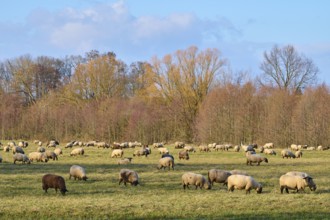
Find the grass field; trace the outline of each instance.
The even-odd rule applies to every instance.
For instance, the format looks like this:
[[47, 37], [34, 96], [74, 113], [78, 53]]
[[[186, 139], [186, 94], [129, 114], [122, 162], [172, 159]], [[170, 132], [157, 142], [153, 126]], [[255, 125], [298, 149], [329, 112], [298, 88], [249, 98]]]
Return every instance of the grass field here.
[[[152, 153], [148, 158], [142, 157], [135, 157], [130, 165], [117, 165], [118, 159], [110, 158], [111, 150], [86, 147], [84, 156], [70, 157], [71, 149], [62, 148], [64, 155], [59, 157], [59, 161], [50, 161], [46, 163], [19, 164], [14, 165], [11, 153], [0, 151], [3, 161], [0, 165], [0, 195], [1, 199], [0, 212], [0, 219], [330, 219], [330, 177], [329, 166], [330, 151], [305, 151], [302, 159], [283, 159], [279, 156], [268, 156], [269, 164], [263, 163], [259, 166], [246, 166], [244, 152], [225, 152], [191, 153], [189, 162], [177, 159], [178, 150], [168, 145], [171, 154], [175, 156], [176, 167], [174, 171], [161, 171], [156, 168], [160, 155], [156, 150], [152, 149]], [[202, 174], [207, 176], [208, 170], [214, 168], [228, 170], [239, 169], [247, 172], [263, 185], [263, 194], [257, 194], [254, 190], [247, 196], [244, 191], [236, 191], [228, 193], [226, 187], [216, 183], [211, 190], [196, 190], [192, 187], [188, 190], [184, 191], [181, 184], [181, 177], [183, 173], [189, 171]], [[280, 194], [278, 177], [289, 171], [304, 171], [314, 177], [314, 181], [317, 185], [316, 193], [306, 189], [306, 193], [300, 193]], [[64, 176], [69, 191], [66, 195], [56, 194], [54, 189], [49, 189], [47, 195], [42, 189], [41, 178], [46, 172]], [[138, 172], [141, 184], [137, 187], [118, 185], [118, 173], [121, 168], [129, 168]], [[69, 167], [74, 164], [84, 166], [89, 178], [86, 182], [69, 180]], [[24, 149], [26, 154], [36, 150], [37, 146], [31, 145]], [[132, 156], [133, 149], [126, 149], [124, 156]], [[281, 149], [277, 149], [278, 155]]]

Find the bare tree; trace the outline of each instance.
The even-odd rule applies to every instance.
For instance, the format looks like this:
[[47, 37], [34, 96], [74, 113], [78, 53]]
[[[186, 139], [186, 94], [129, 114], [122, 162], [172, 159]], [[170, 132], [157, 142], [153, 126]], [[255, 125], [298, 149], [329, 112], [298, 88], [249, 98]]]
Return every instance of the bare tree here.
[[280, 48], [276, 44], [269, 53], [264, 52], [264, 60], [261, 64], [260, 68], [263, 72], [259, 81], [263, 85], [270, 85], [279, 87], [281, 89], [287, 90], [291, 90], [295, 92], [300, 92], [305, 86], [313, 83], [316, 79], [318, 72], [318, 68], [314, 64], [312, 60], [306, 57], [302, 54], [298, 54], [294, 47], [290, 45]]

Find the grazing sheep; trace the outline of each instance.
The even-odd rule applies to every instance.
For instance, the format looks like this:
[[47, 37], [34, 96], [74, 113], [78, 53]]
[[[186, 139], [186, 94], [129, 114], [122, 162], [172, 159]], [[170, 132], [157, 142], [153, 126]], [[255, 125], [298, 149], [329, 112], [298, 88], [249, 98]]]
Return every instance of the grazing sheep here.
[[51, 151], [47, 150], [45, 153], [48, 159], [53, 159], [53, 161], [56, 160], [58, 160], [57, 154]]
[[233, 175], [229, 172], [224, 170], [212, 169], [208, 171], [208, 180], [213, 187], [213, 185], [214, 182], [219, 183], [224, 183], [222, 184], [227, 185], [227, 178], [231, 175]]
[[97, 141], [90, 141], [85, 144], [87, 147], [94, 146], [96, 145]]
[[63, 154], [62, 149], [60, 148], [55, 148], [54, 151], [54, 153], [58, 156], [62, 154]]
[[229, 149], [227, 145], [216, 145], [215, 148], [216, 151], [220, 151], [218, 150], [224, 151], [228, 151]]
[[184, 142], [177, 141], [176, 143], [175, 141], [174, 147], [175, 149], [184, 148], [185, 144]]
[[77, 149], [73, 149], [70, 154], [70, 156], [84, 155], [84, 149], [82, 148], [75, 148]]
[[295, 157], [297, 158], [301, 158], [303, 154], [302, 151], [299, 150], [295, 152]]
[[281, 155], [284, 160], [285, 156], [287, 158], [295, 158], [296, 157], [294, 153], [293, 153], [289, 150], [287, 149], [285, 149], [281, 151]]
[[169, 154], [164, 154], [160, 157], [162, 158], [169, 157], [174, 161], [174, 159], [173, 155]]
[[202, 151], [206, 152], [210, 152], [210, 148], [209, 147], [204, 145], [200, 145], [199, 148], [200, 152], [204, 152]]
[[189, 155], [187, 151], [185, 150], [183, 150], [179, 152], [179, 159], [181, 160], [182, 159], [189, 160]]
[[195, 154], [196, 151], [194, 147], [190, 146], [185, 146], [184, 149], [188, 152], [194, 152]]
[[49, 147], [54, 147], [55, 148], [58, 144], [59, 146], [59, 142], [55, 140], [53, 140], [49, 141], [46, 145], [49, 149]]
[[74, 180], [78, 179], [79, 180], [83, 180], [85, 181], [89, 178], [86, 176], [86, 172], [84, 168], [80, 166], [76, 165], [72, 165], [70, 168], [69, 177], [70, 180], [72, 176], [73, 178], [74, 176]]
[[3, 150], [3, 151], [8, 152], [10, 151], [10, 146], [5, 146]]
[[304, 189], [304, 188], [308, 186], [312, 192], [316, 190], [316, 185], [311, 177], [307, 176], [307, 177], [298, 176], [294, 175], [290, 175], [284, 174], [286, 175], [282, 175], [279, 180], [281, 193], [283, 193], [284, 188], [286, 192], [289, 193], [289, 189], [293, 190], [297, 190], [297, 192], [301, 191], [305, 192]]
[[254, 189], [258, 192], [256, 193], [261, 193], [262, 191], [262, 185], [255, 180], [254, 179], [254, 178], [250, 176], [240, 175], [236, 175], [236, 174], [228, 177], [227, 183], [228, 185], [228, 191], [232, 191], [231, 192], [235, 189], [241, 190], [244, 189], [246, 190], [246, 194], [250, 193], [251, 188], [252, 189]]
[[24, 150], [21, 148], [23, 147], [15, 146], [13, 147], [12, 148], [12, 153], [15, 154], [16, 153], [20, 153], [25, 154]]
[[163, 147], [159, 148], [158, 149], [159, 153], [162, 154], [168, 154], [169, 152], [170, 151], [166, 148]]
[[17, 145], [16, 144], [14, 141], [11, 141], [7, 143], [7, 147], [8, 146], [11, 148]]
[[72, 141], [68, 143], [65, 145], [65, 148], [72, 148], [75, 141]]
[[215, 148], [217, 144], [218, 143], [213, 143], [206, 145], [211, 149], [215, 149]]
[[137, 173], [135, 171], [127, 169], [121, 169], [119, 175], [119, 184], [120, 186], [121, 182], [124, 182], [125, 187], [126, 185], [126, 183], [131, 183], [132, 186], [135, 186], [139, 184], [139, 177]]
[[104, 142], [98, 142], [94, 145], [98, 147], [96, 148], [105, 148], [103, 149], [107, 148], [110, 148], [110, 145], [108, 143]]
[[294, 144], [293, 145], [292, 143], [290, 147], [292, 151], [296, 151], [299, 150], [298, 145]]
[[164, 147], [164, 144], [162, 143], [153, 143], [153, 147], [156, 148]]
[[317, 149], [314, 147], [307, 147], [306, 150], [311, 151], [313, 151]]
[[145, 155], [146, 158], [150, 153], [151, 155], [151, 152], [149, 148], [142, 147], [144, 148], [137, 150], [134, 151], [133, 156], [140, 156]]
[[49, 188], [54, 188], [57, 194], [57, 190], [59, 189], [62, 195], [65, 195], [66, 191], [67, 193], [68, 191], [66, 188], [65, 181], [63, 177], [57, 175], [51, 174], [45, 174], [42, 178], [42, 185], [43, 191], [44, 189], [46, 194]]
[[272, 149], [264, 149], [263, 153], [269, 155], [276, 155], [276, 151]]
[[29, 158], [32, 163], [35, 159], [38, 162], [46, 162], [47, 164], [48, 160], [48, 159], [45, 153], [37, 152], [32, 152], [29, 154]]
[[205, 189], [211, 189], [211, 185], [206, 179], [203, 175], [199, 174], [196, 174], [191, 172], [187, 172], [182, 175], [182, 183], [184, 191], [186, 188], [186, 186], [189, 190], [189, 185], [195, 185], [196, 189], [199, 187], [200, 189], [204, 188]]
[[117, 157], [115, 158], [120, 157], [121, 158], [123, 156], [124, 152], [122, 149], [114, 149], [111, 154], [111, 158]]
[[248, 176], [247, 172], [239, 170], [233, 170], [229, 172], [233, 175], [237, 174], [238, 175], [244, 175]]
[[37, 152], [41, 152], [41, 153], [46, 151], [47, 150], [43, 147], [39, 146], [37, 149]]
[[28, 147], [28, 142], [24, 141], [20, 141], [18, 144], [18, 146], [24, 148]]
[[246, 154], [247, 162], [246, 161], [247, 165], [252, 165], [252, 163], [257, 163], [258, 167], [260, 164], [260, 163], [264, 161], [264, 162], [268, 163], [268, 159], [267, 158], [262, 156], [259, 154], [252, 154], [248, 153]]
[[13, 155], [13, 160], [14, 162], [12, 163], [16, 164], [16, 161], [20, 161], [25, 164], [25, 163], [30, 164], [30, 160], [25, 154], [19, 153], [17, 153]]
[[240, 151], [240, 147], [241, 146], [238, 145], [234, 146], [234, 150], [235, 152], [239, 152]]
[[131, 164], [131, 162], [132, 158], [130, 156], [129, 158], [125, 158], [118, 160], [118, 164], [120, 165], [124, 165]]
[[164, 168], [168, 167], [169, 171], [171, 167], [173, 171], [174, 169], [174, 162], [172, 158], [170, 157], [163, 157], [165, 158], [161, 158], [159, 161], [159, 163], [157, 167], [159, 169], [163, 169], [161, 168], [166, 169]]
[[274, 148], [274, 143], [266, 143], [263, 147], [266, 149]]

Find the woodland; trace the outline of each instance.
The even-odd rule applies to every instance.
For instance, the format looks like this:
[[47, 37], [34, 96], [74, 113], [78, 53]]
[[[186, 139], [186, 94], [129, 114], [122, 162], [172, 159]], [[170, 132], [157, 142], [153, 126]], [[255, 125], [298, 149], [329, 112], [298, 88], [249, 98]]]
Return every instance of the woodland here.
[[195, 45], [183, 50], [179, 50], [160, 58], [155, 56], [149, 61], [140, 61], [128, 64], [119, 59], [114, 52], [101, 53], [95, 49], [82, 56], [67, 56], [63, 58], [56, 58], [45, 56], [34, 57], [27, 55], [0, 61], [0, 139], [4, 140], [19, 139], [30, 140], [34, 139], [45, 140], [55, 139], [63, 141], [78, 140], [101, 140], [111, 143], [115, 141], [137, 141], [147, 144], [158, 142], [173, 142], [179, 140], [189, 143], [263, 143], [272, 142], [279, 147], [286, 147], [293, 143], [315, 146], [320, 145], [330, 145], [330, 98], [328, 85], [317, 83], [318, 69], [310, 59], [290, 45], [282, 47], [276, 45], [269, 51], [265, 51], [260, 66], [260, 73], [255, 78], [245, 71], [233, 72], [227, 59], [215, 48], [199, 50]]

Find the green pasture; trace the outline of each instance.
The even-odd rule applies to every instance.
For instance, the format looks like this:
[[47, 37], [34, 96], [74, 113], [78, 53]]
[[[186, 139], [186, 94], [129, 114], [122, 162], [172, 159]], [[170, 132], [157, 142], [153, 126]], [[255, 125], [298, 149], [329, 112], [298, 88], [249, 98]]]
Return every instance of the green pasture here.
[[[179, 150], [170, 145], [166, 146], [175, 158], [175, 170], [157, 170], [157, 165], [160, 155], [156, 149], [152, 149], [152, 154], [147, 157], [134, 157], [131, 165], [117, 165], [118, 158], [111, 158], [111, 149], [98, 149], [94, 147], [85, 147], [85, 155], [73, 157], [69, 156], [72, 149], [66, 149], [61, 145], [64, 155], [60, 156], [58, 161], [51, 161], [47, 163], [13, 164], [12, 153], [0, 151], [3, 161], [0, 165], [0, 219], [330, 219], [330, 151], [303, 151], [303, 157], [299, 159], [281, 159], [280, 154], [280, 149], [276, 149], [278, 156], [267, 156], [269, 163], [263, 163], [259, 166], [247, 166], [245, 157], [243, 152], [223, 152], [219, 151], [190, 153], [190, 160], [186, 161], [177, 159]], [[263, 185], [263, 194], [257, 194], [254, 190], [247, 196], [244, 191], [227, 192], [226, 186], [215, 184], [211, 190], [196, 190], [192, 187], [184, 191], [181, 184], [181, 175], [188, 171], [207, 175], [208, 170], [213, 168], [228, 170], [238, 169], [245, 171]], [[289, 171], [301, 171], [309, 173], [314, 179], [318, 189], [313, 192], [306, 188], [304, 193], [280, 194], [278, 177]], [[47, 194], [42, 190], [41, 177], [47, 173], [57, 174], [64, 177], [69, 191], [66, 195], [56, 194], [54, 189], [49, 189]], [[136, 187], [118, 185], [118, 175], [121, 168], [128, 168], [137, 171], [140, 177], [140, 185]], [[89, 180], [83, 181], [69, 180], [69, 167], [74, 164], [85, 167]], [[30, 142], [30, 146], [24, 149], [26, 154], [36, 150], [37, 146]], [[125, 149], [124, 157], [132, 157], [134, 149]]]

